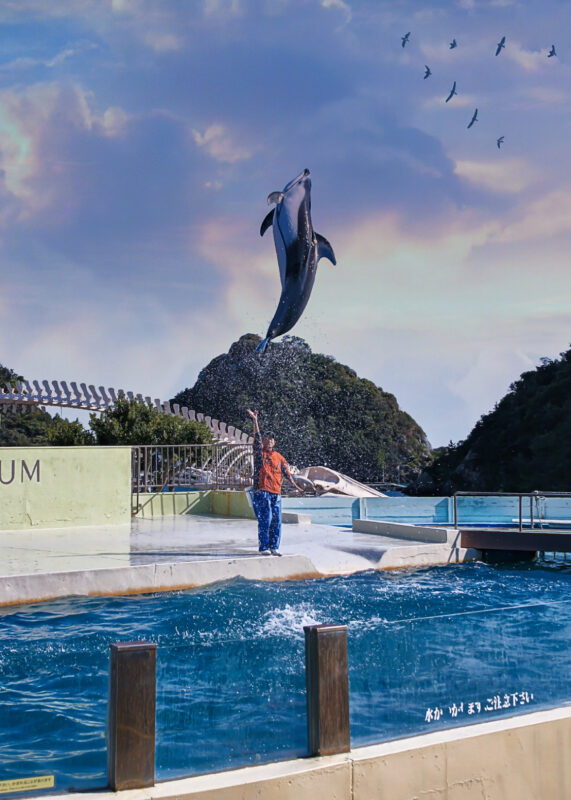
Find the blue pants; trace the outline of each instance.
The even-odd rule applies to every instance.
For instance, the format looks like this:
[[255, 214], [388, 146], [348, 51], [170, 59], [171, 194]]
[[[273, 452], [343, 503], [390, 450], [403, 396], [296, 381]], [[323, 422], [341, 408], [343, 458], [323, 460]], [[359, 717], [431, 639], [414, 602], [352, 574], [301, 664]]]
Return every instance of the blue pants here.
[[253, 508], [258, 521], [258, 529], [259, 551], [270, 549], [278, 551], [281, 538], [281, 495], [272, 493], [265, 491], [255, 491], [252, 496]]

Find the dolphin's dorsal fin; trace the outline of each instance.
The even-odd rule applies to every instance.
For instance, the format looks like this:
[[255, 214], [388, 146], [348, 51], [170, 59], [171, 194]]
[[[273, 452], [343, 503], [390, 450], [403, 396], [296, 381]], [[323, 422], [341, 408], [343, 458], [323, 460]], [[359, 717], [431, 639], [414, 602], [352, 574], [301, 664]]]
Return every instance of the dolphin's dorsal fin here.
[[283, 197], [283, 192], [277, 191], [275, 191], [268, 195], [267, 201], [269, 205], [270, 204], [275, 203], [279, 203]]
[[323, 257], [326, 258], [332, 262], [332, 264], [336, 265], [336, 259], [331, 245], [326, 238], [316, 232], [316, 237], [318, 245], [317, 250], [317, 254], [318, 260]]
[[261, 225], [260, 231], [260, 235], [263, 236], [267, 229], [272, 226], [273, 222], [274, 213], [275, 209], [271, 209], [264, 219]]

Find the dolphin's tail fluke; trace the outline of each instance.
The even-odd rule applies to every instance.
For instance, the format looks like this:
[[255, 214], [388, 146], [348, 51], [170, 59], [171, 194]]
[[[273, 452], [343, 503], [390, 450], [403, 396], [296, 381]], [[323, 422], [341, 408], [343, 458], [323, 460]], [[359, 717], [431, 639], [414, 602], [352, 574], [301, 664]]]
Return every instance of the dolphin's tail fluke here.
[[264, 338], [254, 352], [257, 353], [264, 353], [266, 350], [267, 345], [269, 341], [269, 337]]

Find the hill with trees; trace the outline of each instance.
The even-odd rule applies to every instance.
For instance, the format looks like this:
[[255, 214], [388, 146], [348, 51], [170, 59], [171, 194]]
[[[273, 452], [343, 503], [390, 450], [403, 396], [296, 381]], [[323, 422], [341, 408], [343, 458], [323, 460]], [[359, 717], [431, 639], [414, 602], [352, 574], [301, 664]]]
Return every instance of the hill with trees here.
[[311, 465], [323, 465], [345, 473], [361, 481], [405, 481], [418, 474], [429, 459], [430, 446], [422, 429], [411, 417], [399, 408], [396, 398], [367, 380], [359, 378], [353, 370], [329, 356], [314, 354], [304, 340], [297, 337], [285, 337], [281, 343], [271, 342], [263, 355], [253, 353], [261, 339], [255, 334], [246, 334], [231, 346], [228, 353], [217, 356], [201, 372], [194, 386], [182, 391], [172, 400], [247, 431], [252, 431], [252, 425], [246, 411], [248, 407], [260, 410], [260, 428], [274, 432], [279, 450], [289, 462], [300, 468]]
[[457, 491], [507, 491], [526, 492], [538, 489], [546, 491], [571, 491], [571, 348], [555, 360], [544, 358], [535, 370], [523, 373], [519, 380], [511, 384], [509, 391], [490, 413], [482, 416], [466, 439], [434, 452], [434, 461], [412, 488], [414, 493], [445, 495]]

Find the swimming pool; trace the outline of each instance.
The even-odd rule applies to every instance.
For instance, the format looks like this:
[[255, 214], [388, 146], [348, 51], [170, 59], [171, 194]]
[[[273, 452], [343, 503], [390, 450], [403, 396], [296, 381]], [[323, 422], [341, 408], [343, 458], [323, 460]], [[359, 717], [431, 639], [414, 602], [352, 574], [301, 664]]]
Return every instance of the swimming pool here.
[[272, 583], [237, 580], [179, 593], [132, 597], [72, 599], [0, 610], [0, 667], [4, 676], [0, 696], [0, 780], [50, 773], [56, 775], [55, 791], [106, 785], [105, 724], [108, 681], [109, 642], [142, 639], [157, 642], [157, 776], [159, 780], [300, 755], [306, 752], [304, 649], [303, 625], [319, 622], [348, 624], [351, 736], [353, 746], [565, 704], [571, 702], [571, 602], [571, 568], [556, 560], [546, 563], [494, 567], [479, 563], [397, 572], [370, 572], [328, 579]]

